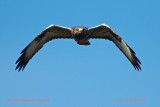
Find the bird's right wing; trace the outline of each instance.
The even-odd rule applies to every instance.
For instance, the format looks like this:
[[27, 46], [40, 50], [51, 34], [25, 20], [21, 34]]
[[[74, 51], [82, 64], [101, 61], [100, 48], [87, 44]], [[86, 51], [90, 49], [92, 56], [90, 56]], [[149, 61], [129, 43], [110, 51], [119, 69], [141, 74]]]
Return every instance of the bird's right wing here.
[[138, 71], [141, 70], [140, 63], [141, 65], [141, 63], [138, 58], [137, 58], [135, 53], [125, 42], [120, 36], [111, 29], [108, 25], [104, 24], [94, 27], [88, 29], [88, 33], [90, 36], [90, 38], [96, 38], [94, 39], [98, 38], [107, 39], [113, 42], [121, 51], [128, 59], [134, 67], [134, 68], [138, 70]]
[[16, 65], [16, 69], [20, 70], [19, 71], [24, 69], [27, 64], [32, 57], [42, 48], [44, 44], [53, 39], [64, 38], [72, 38], [71, 33], [71, 28], [68, 28], [56, 25], [51, 25], [48, 27], [37, 36], [26, 48], [25, 47], [21, 53], [22, 54], [16, 62], [17, 66]]

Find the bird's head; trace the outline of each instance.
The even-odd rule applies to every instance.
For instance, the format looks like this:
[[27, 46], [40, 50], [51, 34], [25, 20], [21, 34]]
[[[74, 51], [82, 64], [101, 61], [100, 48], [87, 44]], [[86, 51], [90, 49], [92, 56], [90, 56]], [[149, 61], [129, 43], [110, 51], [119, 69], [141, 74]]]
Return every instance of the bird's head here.
[[72, 30], [73, 34], [77, 34], [76, 35], [83, 33], [86, 29], [85, 27], [77, 26], [78, 27], [73, 27]]

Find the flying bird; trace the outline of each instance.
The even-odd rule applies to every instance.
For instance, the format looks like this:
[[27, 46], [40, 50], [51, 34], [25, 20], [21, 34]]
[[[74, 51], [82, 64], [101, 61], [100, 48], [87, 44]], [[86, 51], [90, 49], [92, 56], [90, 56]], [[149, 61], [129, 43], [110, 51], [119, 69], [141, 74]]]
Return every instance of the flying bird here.
[[70, 28], [57, 25], [51, 25], [49, 26], [36, 37], [35, 38], [27, 47], [22, 50], [21, 55], [16, 62], [17, 66], [16, 67], [16, 71], [18, 68], [18, 71], [22, 70], [22, 72], [32, 57], [42, 48], [44, 44], [52, 40], [64, 38], [65, 39], [74, 39], [79, 45], [83, 45], [87, 46], [90, 45], [89, 39], [103, 39], [112, 41], [120, 50], [127, 58], [131, 63], [136, 70], [141, 70], [141, 63], [139, 59], [137, 58], [135, 53], [125, 42], [120, 36], [107, 25], [106, 24], [102, 24], [97, 26], [88, 28], [89, 27], [79, 26], [78, 26]]

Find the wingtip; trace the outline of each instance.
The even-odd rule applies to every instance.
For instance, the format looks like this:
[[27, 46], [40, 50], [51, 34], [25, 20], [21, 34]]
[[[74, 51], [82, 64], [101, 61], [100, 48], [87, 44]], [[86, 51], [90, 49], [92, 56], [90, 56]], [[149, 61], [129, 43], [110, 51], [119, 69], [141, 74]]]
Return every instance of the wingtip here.
[[140, 66], [141, 65], [137, 66], [134, 66], [135, 70], [137, 70], [139, 72], [142, 70]]
[[27, 57], [25, 56], [25, 52], [22, 53], [22, 54], [15, 63], [17, 65], [15, 69], [16, 70], [18, 70], [18, 72], [23, 71], [29, 61]]
[[135, 70], [139, 71], [139, 73], [142, 69], [141, 66], [141, 62], [139, 61], [137, 57], [135, 57], [136, 61], [135, 59], [133, 63], [132, 61], [132, 65], [134, 66]]

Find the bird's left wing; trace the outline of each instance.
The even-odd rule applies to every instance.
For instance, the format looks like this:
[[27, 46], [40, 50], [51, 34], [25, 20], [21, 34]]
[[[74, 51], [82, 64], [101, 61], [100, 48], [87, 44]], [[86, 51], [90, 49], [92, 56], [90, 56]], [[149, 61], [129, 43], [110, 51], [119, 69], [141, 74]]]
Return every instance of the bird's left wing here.
[[122, 38], [111, 29], [108, 25], [104, 24], [94, 27], [88, 29], [88, 33], [90, 36], [90, 38], [94, 38], [97, 39], [95, 38], [107, 39], [113, 42], [123, 53], [128, 59], [134, 67], [134, 68], [138, 70], [138, 71], [141, 70], [140, 63], [141, 65], [141, 63], [138, 58], [137, 58], [135, 53], [125, 42]]
[[21, 51], [21, 56], [19, 58], [16, 62], [17, 66], [16, 65], [16, 69], [18, 69], [18, 71], [23, 70], [31, 58], [42, 48], [44, 44], [53, 39], [64, 38], [72, 38], [71, 33], [71, 28], [64, 27], [56, 25], [51, 25], [48, 27], [37, 36], [27, 47], [23, 49], [22, 53]]

